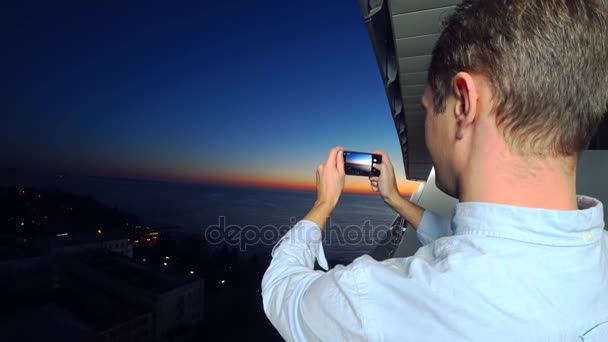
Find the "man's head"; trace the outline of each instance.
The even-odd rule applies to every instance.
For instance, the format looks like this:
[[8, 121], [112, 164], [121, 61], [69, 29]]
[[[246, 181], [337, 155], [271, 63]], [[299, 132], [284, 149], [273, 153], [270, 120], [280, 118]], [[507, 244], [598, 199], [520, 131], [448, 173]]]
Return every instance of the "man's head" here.
[[[473, 151], [480, 144], [496, 144], [498, 138], [512, 155], [539, 160], [569, 157], [576, 158], [577, 153], [586, 147], [594, 134], [608, 103], [608, 0], [465, 0], [444, 23], [444, 29], [434, 49], [428, 75], [428, 87], [422, 102], [427, 112], [426, 133], [427, 144], [437, 171], [437, 184], [443, 191], [459, 197], [458, 178], [471, 160]], [[486, 146], [486, 151], [492, 151], [492, 146]], [[486, 158], [496, 157], [489, 153]]]

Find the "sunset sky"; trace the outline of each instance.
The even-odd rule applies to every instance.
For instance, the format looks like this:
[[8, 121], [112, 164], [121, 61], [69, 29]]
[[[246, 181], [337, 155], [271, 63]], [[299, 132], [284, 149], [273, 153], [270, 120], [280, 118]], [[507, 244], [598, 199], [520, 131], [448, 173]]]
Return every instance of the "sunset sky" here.
[[[339, 145], [354, 151], [386, 150], [393, 160], [402, 192], [409, 193], [418, 185], [406, 181], [397, 138], [368, 34], [356, 1], [259, 1], [237, 1], [135, 2], [45, 1], [30, 7], [26, 1], [4, 6], [0, 14], [0, 25], [4, 44], [0, 64], [3, 100], [0, 106], [5, 122], [0, 128], [3, 142], [0, 146], [1, 164], [17, 168], [148, 179], [225, 183], [292, 188], [311, 188], [314, 184], [314, 171], [332, 146]], [[370, 183], [365, 177], [347, 177], [347, 191], [367, 191]]]

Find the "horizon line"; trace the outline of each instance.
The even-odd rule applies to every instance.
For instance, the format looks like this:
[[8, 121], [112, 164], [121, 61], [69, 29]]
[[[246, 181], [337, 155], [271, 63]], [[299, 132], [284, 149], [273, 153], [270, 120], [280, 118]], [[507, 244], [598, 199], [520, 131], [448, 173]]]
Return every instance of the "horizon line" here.
[[[197, 177], [186, 177], [173, 174], [167, 175], [144, 175], [108, 173], [103, 172], [99, 173], [93, 172], [80, 172], [73, 170], [46, 170], [27, 168], [30, 174], [65, 175], [106, 178], [111, 178], [135, 181], [142, 181], [163, 182], [187, 184], [198, 185], [219, 185], [268, 189], [316, 192], [316, 185], [311, 182], [283, 181], [263, 179], [234, 179], [226, 177], [209, 176]], [[342, 193], [369, 195], [380, 195], [372, 191], [369, 186], [365, 186], [359, 181], [358, 186], [353, 184], [346, 184]], [[415, 189], [410, 188], [409, 191], [403, 191], [402, 187], [409, 187], [405, 184], [397, 184], [403, 196], [411, 196]], [[14, 173], [19, 168], [3, 168], [0, 171]]]

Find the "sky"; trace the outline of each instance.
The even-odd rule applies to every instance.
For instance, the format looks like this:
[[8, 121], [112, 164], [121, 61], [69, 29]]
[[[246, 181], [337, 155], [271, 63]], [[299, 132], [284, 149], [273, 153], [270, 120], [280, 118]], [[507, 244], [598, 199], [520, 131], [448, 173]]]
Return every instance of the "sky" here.
[[[191, 182], [214, 182], [290, 188], [311, 188], [314, 184], [316, 166], [325, 160], [330, 148], [337, 145], [356, 151], [385, 150], [393, 160], [401, 191], [409, 194], [417, 185], [406, 182], [398, 140], [369, 38], [357, 0], [236, 1], [13, 1], [3, 2], [0, 12], [0, 35], [3, 45], [0, 56], [1, 90], [0, 113], [5, 118], [0, 128], [0, 157], [4, 166], [96, 175]], [[361, 191], [370, 187], [365, 177], [347, 177], [346, 191]]]

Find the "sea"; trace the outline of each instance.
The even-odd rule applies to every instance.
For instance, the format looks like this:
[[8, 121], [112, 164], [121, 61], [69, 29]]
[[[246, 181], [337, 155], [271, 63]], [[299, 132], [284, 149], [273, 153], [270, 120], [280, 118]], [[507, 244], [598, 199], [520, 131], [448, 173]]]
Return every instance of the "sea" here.
[[[210, 245], [220, 247], [224, 245], [238, 249], [239, 254], [252, 254], [269, 253], [278, 240], [311, 209], [317, 194], [312, 191], [291, 190], [207, 184], [191, 184], [171, 182], [88, 176], [47, 174], [9, 182], [5, 180], [2, 185], [34, 186], [48, 189], [88, 195], [109, 206], [115, 206], [137, 216], [140, 223], [153, 227], [178, 226], [182, 232], [202, 235]], [[384, 238], [389, 227], [396, 217], [396, 213], [389, 208], [378, 195], [343, 193], [337, 206], [327, 223], [327, 228], [322, 235], [325, 254], [329, 259], [352, 260], [363, 254], [367, 254]]]

